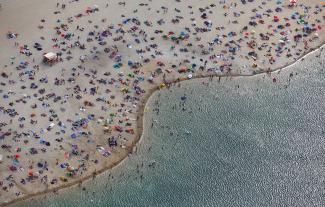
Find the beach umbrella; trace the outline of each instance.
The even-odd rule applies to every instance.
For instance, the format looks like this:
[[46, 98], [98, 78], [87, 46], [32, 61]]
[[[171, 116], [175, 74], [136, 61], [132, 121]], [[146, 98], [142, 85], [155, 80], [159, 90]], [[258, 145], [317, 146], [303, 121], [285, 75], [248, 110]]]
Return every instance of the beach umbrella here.
[[16, 171], [17, 169], [17, 167], [16, 167], [12, 165], [9, 167], [10, 171]]
[[121, 126], [115, 125], [114, 127], [116, 131], [121, 132], [123, 131]]
[[128, 62], [129, 67], [130, 66], [134, 65], [133, 64], [133, 63], [130, 59]]
[[69, 177], [72, 177], [73, 176], [72, 172], [68, 172], [66, 175]]
[[185, 67], [181, 67], [178, 71], [179, 73], [183, 73], [187, 71], [187, 68]]
[[68, 166], [67, 169], [69, 172], [73, 172], [74, 170], [75, 169], [71, 166]]
[[60, 180], [64, 182], [67, 182], [68, 180], [68, 179], [62, 176], [60, 176]]
[[128, 75], [129, 77], [133, 77], [136, 76], [132, 73], [129, 73]]
[[74, 139], [77, 137], [75, 133], [74, 133], [69, 136]]
[[43, 164], [39, 162], [38, 161], [37, 166], [40, 168], [44, 167], [43, 166]]
[[127, 129], [125, 130], [127, 133], [134, 134], [134, 130], [131, 128], [132, 129]]

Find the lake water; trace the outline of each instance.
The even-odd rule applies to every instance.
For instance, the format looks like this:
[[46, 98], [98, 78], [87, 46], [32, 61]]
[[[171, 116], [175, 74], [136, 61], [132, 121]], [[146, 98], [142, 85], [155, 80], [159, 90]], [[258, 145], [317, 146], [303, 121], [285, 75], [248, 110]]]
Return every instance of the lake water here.
[[49, 195], [45, 198], [16, 204], [23, 207], [84, 207], [88, 206], [115, 207], [174, 207], [247, 206], [325, 206], [325, 76], [324, 51], [320, 58], [316, 58], [317, 52], [298, 64], [285, 70], [268, 75], [222, 79], [219, 83], [216, 77], [208, 87], [201, 83], [207, 79], [183, 82], [181, 87], [175, 87], [155, 93], [148, 102], [149, 111], [145, 117], [145, 131], [136, 153], [117, 167], [84, 184], [85, 192], [79, 187], [60, 191], [59, 195]]

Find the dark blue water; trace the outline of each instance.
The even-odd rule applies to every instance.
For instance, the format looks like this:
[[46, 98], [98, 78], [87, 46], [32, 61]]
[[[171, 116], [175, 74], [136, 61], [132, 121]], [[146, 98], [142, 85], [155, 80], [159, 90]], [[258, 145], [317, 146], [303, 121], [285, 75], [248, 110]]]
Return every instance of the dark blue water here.
[[[35, 201], [29, 201], [18, 205], [35, 207], [48, 206], [80, 207], [91, 206], [135, 207], [150, 206], [164, 207], [177, 206], [202, 206], [206, 207], [215, 206], [325, 206], [325, 76], [324, 53], [321, 60], [312, 55], [303, 62], [271, 76], [262, 75], [239, 78], [215, 80], [207, 86], [201, 83], [205, 79], [182, 83], [182, 87], [158, 92], [150, 99], [145, 120], [146, 129], [136, 153], [116, 168], [83, 185], [87, 189], [83, 191], [80, 187], [61, 191], [59, 195], [48, 195], [46, 199], [42, 198]], [[181, 99], [185, 94], [186, 100]], [[276, 78], [275, 84], [272, 79]]]

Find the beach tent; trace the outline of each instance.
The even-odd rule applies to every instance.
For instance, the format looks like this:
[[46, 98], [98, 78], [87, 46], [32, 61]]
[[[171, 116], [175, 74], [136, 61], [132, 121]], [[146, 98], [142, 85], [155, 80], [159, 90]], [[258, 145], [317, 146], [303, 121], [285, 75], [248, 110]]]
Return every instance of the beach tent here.
[[297, 4], [297, 0], [290, 0], [290, 4], [291, 6], [295, 6]]
[[57, 54], [52, 52], [51, 52], [44, 54], [44, 57], [49, 60], [52, 60], [57, 58]]
[[44, 63], [48, 63], [52, 64], [58, 60], [58, 58], [57, 54], [52, 52], [47, 52], [49, 53], [45, 53], [43, 57], [43, 61]]

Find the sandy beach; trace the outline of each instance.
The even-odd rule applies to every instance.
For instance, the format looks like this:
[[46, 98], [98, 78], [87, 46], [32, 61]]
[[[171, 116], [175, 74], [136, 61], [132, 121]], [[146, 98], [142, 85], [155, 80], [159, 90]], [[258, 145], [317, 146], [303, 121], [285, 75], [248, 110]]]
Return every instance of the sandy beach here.
[[[176, 84], [180, 81], [196, 78], [214, 76], [247, 76], [277, 70], [299, 61], [303, 61], [303, 56], [325, 44], [323, 7], [320, 1], [298, 1], [296, 5], [286, 1], [227, 1], [191, 0], [185, 1], [151, 0], [130, 2], [97, 0], [92, 1], [78, 0], [63, 1], [37, 0], [24, 1], [18, 0], [2, 1], [0, 12], [0, 64], [1, 81], [0, 130], [0, 206], [5, 206], [17, 201], [77, 184], [116, 165], [125, 158], [131, 155], [142, 134], [143, 115], [146, 111], [145, 105], [148, 98], [156, 90]], [[58, 59], [52, 64], [44, 63], [44, 54], [52, 51]], [[270, 81], [277, 83], [276, 73], [269, 73]]]

